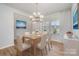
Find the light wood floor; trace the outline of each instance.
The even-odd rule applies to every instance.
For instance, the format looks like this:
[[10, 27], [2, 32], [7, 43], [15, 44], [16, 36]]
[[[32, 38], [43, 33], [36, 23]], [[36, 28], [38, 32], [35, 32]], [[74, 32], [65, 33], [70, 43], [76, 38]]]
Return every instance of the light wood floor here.
[[0, 56], [12, 56], [16, 55], [17, 50], [16, 49], [13, 45], [12, 47], [10, 47], [3, 49], [0, 50]]
[[[64, 47], [63, 43], [55, 42], [57, 41], [52, 41], [52, 44], [49, 52], [48, 47], [47, 50], [48, 50], [47, 53], [44, 53], [44, 56], [59, 56], [64, 55]], [[13, 47], [10, 47], [0, 50], [0, 56], [17, 56], [17, 48], [16, 50], [15, 46], [11, 46]], [[22, 52], [22, 56], [33, 56], [33, 51], [31, 50], [29, 50], [33, 48], [28, 48], [30, 49], [26, 50]], [[38, 56], [42, 56], [39, 49], [36, 49], [36, 53], [37, 51], [36, 55]]]

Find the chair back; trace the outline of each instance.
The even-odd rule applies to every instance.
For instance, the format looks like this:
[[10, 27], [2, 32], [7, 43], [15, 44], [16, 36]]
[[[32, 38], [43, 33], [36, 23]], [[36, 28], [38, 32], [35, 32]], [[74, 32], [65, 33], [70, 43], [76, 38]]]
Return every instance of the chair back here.
[[40, 44], [42, 46], [39, 48], [43, 49], [46, 45], [47, 41], [46, 43], [47, 35], [43, 35], [45, 36], [42, 36]]
[[22, 41], [23, 37], [24, 36], [19, 36], [15, 41], [15, 46], [18, 50], [22, 49], [23, 39]]

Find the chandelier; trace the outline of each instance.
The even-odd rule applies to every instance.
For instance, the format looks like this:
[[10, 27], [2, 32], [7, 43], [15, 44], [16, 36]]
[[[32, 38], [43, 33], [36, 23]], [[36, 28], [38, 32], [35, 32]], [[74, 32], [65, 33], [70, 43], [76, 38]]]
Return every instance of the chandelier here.
[[42, 21], [44, 17], [45, 16], [41, 14], [38, 10], [38, 3], [36, 3], [35, 6], [36, 7], [35, 10], [36, 8], [35, 12], [32, 13], [34, 14], [28, 17], [33, 21]]

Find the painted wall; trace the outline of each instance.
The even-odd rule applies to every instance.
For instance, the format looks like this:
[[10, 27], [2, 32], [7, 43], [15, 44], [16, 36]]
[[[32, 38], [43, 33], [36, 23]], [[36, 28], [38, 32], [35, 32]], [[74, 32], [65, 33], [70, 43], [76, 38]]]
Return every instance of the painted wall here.
[[[31, 20], [27, 17], [25, 15], [17, 14], [15, 12], [14, 17], [14, 37], [15, 39], [19, 36], [23, 34], [23, 33], [27, 31], [30, 32], [30, 28], [31, 22], [30, 23]], [[21, 20], [26, 22], [26, 29], [21, 28], [19, 29], [16, 28], [16, 20]]]
[[3, 4], [0, 4], [0, 49], [14, 45], [14, 13], [15, 13], [23, 15], [27, 15], [25, 16], [29, 15], [25, 13], [13, 8], [7, 6]]

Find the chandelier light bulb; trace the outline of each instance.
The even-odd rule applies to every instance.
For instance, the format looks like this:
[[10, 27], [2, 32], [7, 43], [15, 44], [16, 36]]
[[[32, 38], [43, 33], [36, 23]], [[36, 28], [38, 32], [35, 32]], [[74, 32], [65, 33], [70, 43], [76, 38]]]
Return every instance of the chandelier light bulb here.
[[40, 15], [40, 18], [44, 18], [44, 16], [42, 15]]
[[33, 17], [34, 16], [30, 16], [28, 17], [32, 19]]
[[40, 12], [37, 12], [38, 15], [40, 15]]
[[36, 12], [33, 12], [33, 15], [36, 16], [37, 15]]

